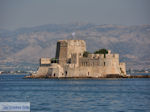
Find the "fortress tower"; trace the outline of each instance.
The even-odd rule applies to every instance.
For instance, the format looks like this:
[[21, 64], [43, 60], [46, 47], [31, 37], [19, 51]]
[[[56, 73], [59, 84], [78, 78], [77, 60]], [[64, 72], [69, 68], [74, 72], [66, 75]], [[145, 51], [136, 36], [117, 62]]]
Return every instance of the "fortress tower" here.
[[60, 40], [57, 42], [56, 53], [56, 59], [58, 59], [59, 64], [63, 66], [65, 64], [70, 62], [71, 56], [72, 54], [77, 53], [78, 55], [82, 55], [84, 52], [85, 50], [86, 52], [86, 44], [84, 40]]

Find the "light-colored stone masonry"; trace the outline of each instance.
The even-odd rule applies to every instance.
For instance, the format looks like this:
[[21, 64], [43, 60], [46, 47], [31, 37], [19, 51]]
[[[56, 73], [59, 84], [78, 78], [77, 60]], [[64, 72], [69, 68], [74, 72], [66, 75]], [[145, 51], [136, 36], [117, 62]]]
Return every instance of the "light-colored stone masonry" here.
[[103, 77], [107, 75], [126, 75], [126, 67], [125, 63], [119, 63], [119, 54], [111, 54], [111, 53], [110, 49], [108, 52], [109, 53], [104, 56], [104, 54], [88, 54], [88, 57], [83, 57], [83, 54], [86, 50], [86, 44], [84, 40], [60, 40], [57, 42], [56, 55], [56, 60], [59, 62], [55, 63], [51, 63], [51, 60], [48, 58], [41, 58], [40, 62], [40, 66], [36, 74], [33, 74], [33, 76], [37, 77], [39, 76], [58, 77]]

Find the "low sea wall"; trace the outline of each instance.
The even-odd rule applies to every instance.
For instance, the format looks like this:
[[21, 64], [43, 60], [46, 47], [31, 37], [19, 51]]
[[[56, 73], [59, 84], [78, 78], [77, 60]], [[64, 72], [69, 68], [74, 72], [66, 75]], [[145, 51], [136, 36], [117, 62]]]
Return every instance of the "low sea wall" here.
[[33, 75], [29, 76], [25, 76], [25, 78], [53, 78], [57, 79], [55, 78], [59, 79], [63, 78], [61, 79], [66, 78], [66, 79], [75, 78], [85, 79], [92, 78], [98, 79], [105, 78], [150, 78], [150, 75], [129, 75], [123, 76], [116, 74], [117, 75], [111, 74], [113, 75], [110, 74], [102, 77], [59, 77], [45, 76], [31, 76]]

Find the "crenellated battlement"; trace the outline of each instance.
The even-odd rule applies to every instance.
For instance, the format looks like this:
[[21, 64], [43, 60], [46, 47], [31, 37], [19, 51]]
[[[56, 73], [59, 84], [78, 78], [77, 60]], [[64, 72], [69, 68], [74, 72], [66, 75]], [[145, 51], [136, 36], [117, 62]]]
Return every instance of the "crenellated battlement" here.
[[102, 58], [100, 59], [105, 58], [118, 59], [119, 59], [119, 54], [104, 54], [106, 55], [102, 54], [88, 54], [88, 58], [95, 59], [97, 59]]
[[119, 54], [106, 54], [106, 58], [112, 58], [113, 59], [114, 58], [119, 59]]

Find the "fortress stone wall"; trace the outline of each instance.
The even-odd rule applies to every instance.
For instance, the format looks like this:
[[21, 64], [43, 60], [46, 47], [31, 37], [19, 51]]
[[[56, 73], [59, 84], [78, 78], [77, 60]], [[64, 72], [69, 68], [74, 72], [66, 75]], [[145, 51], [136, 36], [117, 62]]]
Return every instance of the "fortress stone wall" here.
[[119, 60], [119, 54], [111, 54], [111, 52], [109, 49], [108, 54], [88, 54], [87, 58], [83, 56], [83, 54], [86, 50], [86, 44], [84, 40], [60, 40], [57, 42], [56, 53], [56, 57], [55, 57], [57, 61], [56, 63], [52, 63], [50, 59], [42, 58], [41, 58], [40, 62], [40, 66], [37, 72], [37, 74], [32, 74], [35, 76], [42, 76], [40, 75], [51, 77], [103, 77], [107, 75], [126, 75], [126, 67], [125, 63], [120, 63]]

